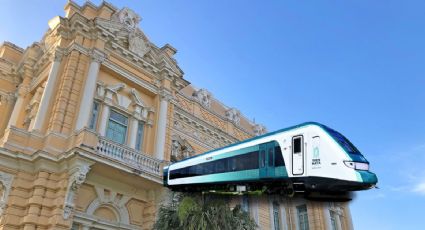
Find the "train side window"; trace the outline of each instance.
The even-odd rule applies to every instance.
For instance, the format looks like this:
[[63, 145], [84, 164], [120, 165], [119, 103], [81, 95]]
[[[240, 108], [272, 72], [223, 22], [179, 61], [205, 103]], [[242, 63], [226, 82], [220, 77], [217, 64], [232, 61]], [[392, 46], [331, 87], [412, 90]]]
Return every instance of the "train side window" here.
[[251, 152], [250, 155], [251, 169], [258, 169], [259, 163], [258, 156], [259, 152], [257, 151], [253, 152]]
[[228, 164], [229, 168], [229, 171], [236, 171], [236, 161], [235, 157], [231, 157], [233, 158], [229, 158], [229, 166]]
[[269, 148], [268, 151], [268, 165], [269, 167], [273, 167], [274, 162], [273, 157], [273, 148]]
[[275, 147], [275, 156], [274, 160], [275, 164], [274, 162], [275, 167], [281, 166], [285, 166], [284, 160], [283, 157], [280, 146], [278, 145], [276, 146]]
[[293, 140], [293, 153], [298, 153], [302, 152], [301, 147], [302, 149], [301, 143], [301, 139], [303, 138], [299, 137], [295, 137]]
[[261, 168], [265, 167], [266, 163], [265, 154], [265, 150], [261, 150], [260, 153], [260, 166]]
[[203, 166], [203, 175], [211, 174], [210, 173], [210, 165], [211, 165], [209, 161], [208, 163], [204, 163], [202, 164]]
[[215, 162], [215, 172], [213, 173], [221, 173], [225, 172], [227, 167], [227, 163], [226, 159], [220, 159]]

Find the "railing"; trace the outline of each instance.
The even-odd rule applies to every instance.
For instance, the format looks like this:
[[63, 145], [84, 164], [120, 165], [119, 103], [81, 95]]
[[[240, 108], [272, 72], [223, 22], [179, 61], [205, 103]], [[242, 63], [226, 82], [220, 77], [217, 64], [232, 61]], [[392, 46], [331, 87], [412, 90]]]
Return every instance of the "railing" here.
[[161, 165], [161, 161], [153, 158], [128, 147], [114, 142], [103, 137], [99, 137], [99, 141], [97, 147], [97, 153], [108, 158], [111, 158], [118, 161], [123, 164], [129, 166], [138, 171], [151, 173], [161, 177], [161, 173], [160, 169]]

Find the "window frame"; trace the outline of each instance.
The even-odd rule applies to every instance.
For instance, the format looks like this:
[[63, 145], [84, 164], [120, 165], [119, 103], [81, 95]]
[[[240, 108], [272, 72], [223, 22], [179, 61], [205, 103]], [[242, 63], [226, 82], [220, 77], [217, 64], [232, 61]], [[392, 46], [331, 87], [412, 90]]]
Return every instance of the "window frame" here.
[[281, 224], [280, 216], [281, 218], [280, 206], [278, 202], [277, 201], [273, 201], [272, 204], [272, 210], [273, 218], [274, 230], [280, 230], [281, 225], [280, 222]]
[[[96, 131], [97, 130], [97, 126], [101, 104], [101, 103], [97, 102], [99, 101], [94, 100], [92, 106], [91, 111], [90, 118], [88, 126], [89, 129], [92, 130]], [[96, 111], [95, 109], [96, 107]]]
[[145, 122], [141, 121], [138, 121], [137, 123], [138, 127], [137, 128], [136, 141], [135, 146], [135, 150], [140, 151], [138, 152], [142, 151], [143, 147], [143, 143], [145, 127]]
[[301, 205], [296, 206], [297, 211], [298, 225], [299, 229], [302, 230], [309, 230], [309, 222], [307, 205], [303, 204]]
[[[114, 142], [119, 144], [126, 145], [128, 140], [129, 124], [129, 116], [121, 112], [120, 112], [113, 108], [111, 108], [109, 113], [109, 117], [108, 117], [106, 130], [105, 137]], [[125, 126], [125, 130], [124, 139], [123, 143], [120, 143], [115, 140], [111, 139], [113, 138], [108, 137], [108, 131], [110, 127], [110, 121], [112, 120], [114, 122], [119, 124]], [[124, 124], [121, 122], [117, 120], [112, 118], [112, 113], [116, 113], [126, 118], [126, 124]]]

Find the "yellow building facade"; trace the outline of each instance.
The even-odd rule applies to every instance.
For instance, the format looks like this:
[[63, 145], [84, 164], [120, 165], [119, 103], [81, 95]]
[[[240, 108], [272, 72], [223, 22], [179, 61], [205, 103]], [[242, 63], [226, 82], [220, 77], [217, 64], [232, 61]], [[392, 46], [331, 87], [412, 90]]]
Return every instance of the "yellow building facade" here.
[[[41, 40], [24, 49], [5, 41], [0, 47], [0, 229], [148, 229], [152, 229], [159, 205], [168, 199], [170, 192], [162, 186], [162, 167], [170, 162], [267, 132], [265, 127], [250, 121], [243, 116], [238, 109], [229, 107], [216, 100], [208, 90], [195, 88], [186, 80], [174, 57], [176, 49], [169, 45], [158, 47], [150, 42], [138, 25], [141, 19], [137, 13], [127, 8], [118, 8], [106, 2], [98, 6], [88, 2], [81, 6], [71, 1], [66, 4], [64, 17], [55, 17], [48, 22], [49, 28]], [[352, 229], [351, 215], [347, 204], [321, 203], [272, 196], [254, 197], [241, 196], [234, 199], [234, 203], [241, 203], [262, 229]]]

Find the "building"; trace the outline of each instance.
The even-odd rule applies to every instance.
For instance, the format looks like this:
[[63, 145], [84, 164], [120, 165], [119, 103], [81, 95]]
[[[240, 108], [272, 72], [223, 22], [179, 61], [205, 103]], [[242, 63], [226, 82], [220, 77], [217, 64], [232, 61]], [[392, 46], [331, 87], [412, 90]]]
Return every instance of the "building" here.
[[[246, 119], [237, 109], [228, 107], [213, 98], [207, 90], [194, 88], [183, 78], [183, 73], [173, 57], [177, 50], [169, 45], [157, 48], [138, 27], [141, 18], [129, 8], [119, 9], [104, 1], [99, 7], [88, 2], [81, 6], [69, 0], [65, 7], [65, 17], [55, 17], [48, 22], [49, 29], [41, 40], [24, 49], [5, 41], [0, 48], [0, 229], [152, 229], [157, 208], [167, 197], [168, 191], [162, 187], [161, 167], [171, 160], [176, 160], [264, 133], [265, 128]], [[350, 212], [346, 204], [323, 204], [277, 197], [265, 197], [259, 198], [242, 196], [234, 198], [250, 213], [262, 229], [352, 229]]]

